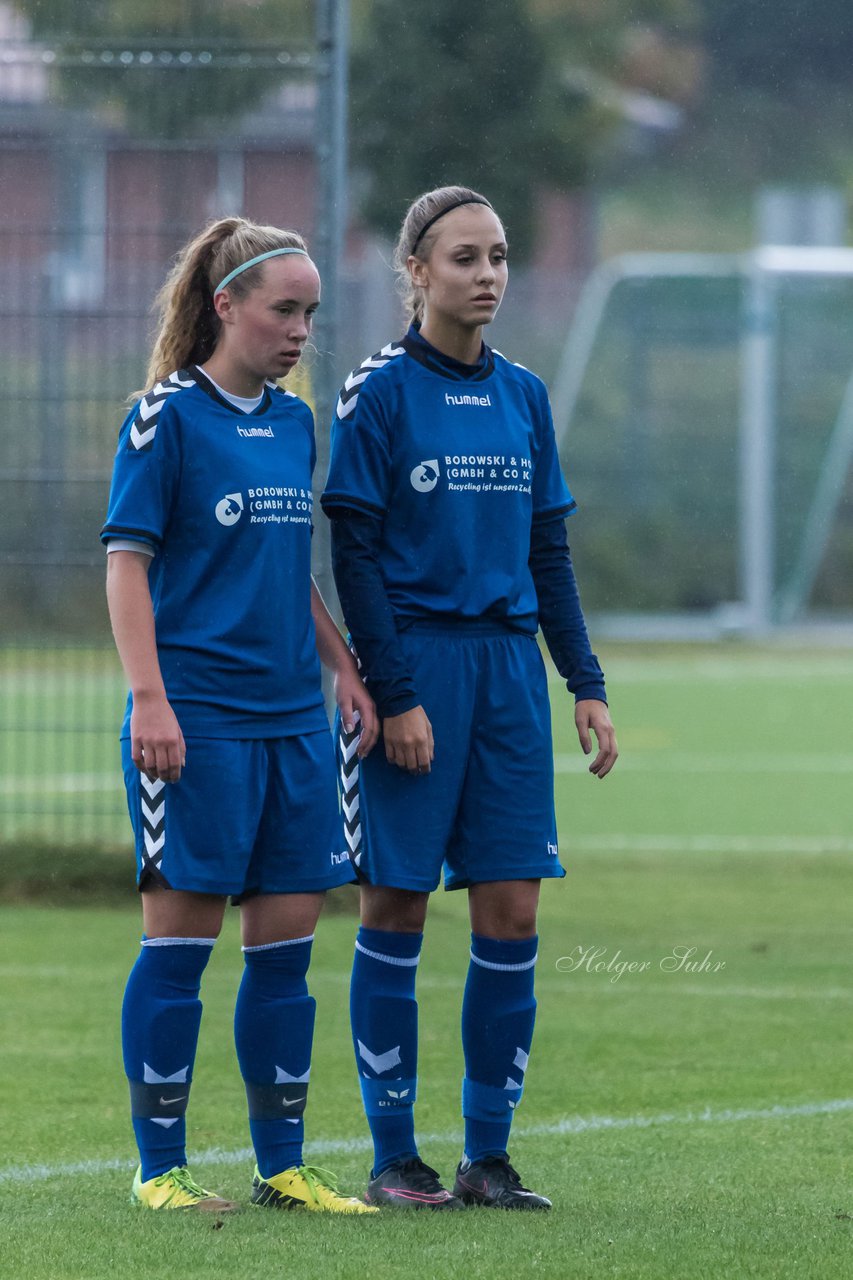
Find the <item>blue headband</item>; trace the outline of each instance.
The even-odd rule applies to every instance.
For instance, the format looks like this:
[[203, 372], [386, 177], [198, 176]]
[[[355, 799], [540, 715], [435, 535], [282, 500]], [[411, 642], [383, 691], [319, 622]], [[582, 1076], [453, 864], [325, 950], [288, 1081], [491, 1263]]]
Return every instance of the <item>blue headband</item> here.
[[214, 295], [223, 289], [237, 276], [248, 269], [272, 257], [290, 254], [298, 254], [308, 257], [307, 250], [295, 247], [285, 247], [269, 251], [256, 256], [237, 267], [224, 277], [214, 291]]

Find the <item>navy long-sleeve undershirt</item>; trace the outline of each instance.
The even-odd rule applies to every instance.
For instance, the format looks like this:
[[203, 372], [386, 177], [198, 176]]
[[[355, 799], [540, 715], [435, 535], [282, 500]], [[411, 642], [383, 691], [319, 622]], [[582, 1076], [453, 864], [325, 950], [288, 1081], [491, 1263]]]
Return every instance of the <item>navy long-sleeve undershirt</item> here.
[[419, 705], [413, 678], [400, 648], [394, 614], [386, 593], [377, 558], [382, 531], [381, 518], [347, 508], [335, 508], [328, 512], [331, 517], [332, 566], [339, 600], [350, 635], [381, 717], [398, 715]]
[[[411, 671], [401, 651], [394, 614], [383, 583], [377, 555], [382, 533], [382, 518], [344, 507], [332, 509], [332, 556], [334, 575], [342, 610], [381, 717], [398, 715], [418, 705], [420, 700]], [[589, 643], [562, 516], [534, 522], [531, 533], [529, 564], [537, 595], [540, 625], [555, 666], [576, 698], [606, 701], [603, 673]]]
[[529, 566], [536, 591], [539, 610], [539, 623], [554, 665], [577, 700], [594, 699], [606, 702], [605, 681], [598, 659], [591, 649], [568, 545], [564, 517], [557, 517], [536, 522], [532, 525]]

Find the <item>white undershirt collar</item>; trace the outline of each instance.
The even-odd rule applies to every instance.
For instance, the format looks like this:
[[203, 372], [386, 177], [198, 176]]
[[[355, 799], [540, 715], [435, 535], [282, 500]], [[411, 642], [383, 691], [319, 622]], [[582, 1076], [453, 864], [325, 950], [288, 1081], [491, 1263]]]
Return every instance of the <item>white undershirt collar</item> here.
[[202, 373], [221, 396], [237, 409], [247, 414], [251, 413], [260, 406], [264, 398], [264, 391], [258, 397], [241, 397], [229, 392], [217, 383], [203, 367]]

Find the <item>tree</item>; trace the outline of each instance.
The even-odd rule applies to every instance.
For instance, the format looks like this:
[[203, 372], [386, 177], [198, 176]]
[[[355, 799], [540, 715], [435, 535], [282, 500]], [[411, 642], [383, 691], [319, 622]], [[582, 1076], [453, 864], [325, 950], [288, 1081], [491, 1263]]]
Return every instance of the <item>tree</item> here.
[[543, 181], [564, 188], [584, 181], [584, 153], [570, 144], [579, 131], [588, 109], [561, 102], [559, 83], [548, 60], [541, 33], [520, 0], [431, 0], [430, 4], [404, 5], [397, 0], [375, 0], [363, 41], [353, 56], [351, 133], [353, 155], [368, 177], [363, 211], [372, 225], [389, 234], [397, 227], [406, 204], [424, 189], [455, 182], [484, 190], [505, 218], [515, 252], [529, 249], [531, 233], [530, 191]]
[[697, 0], [703, 13], [701, 28], [709, 65], [709, 85], [705, 105], [689, 143], [688, 159], [693, 159], [696, 171], [709, 183], [755, 184], [764, 181], [846, 181], [849, 175], [849, 135], [853, 121], [848, 84], [853, 48], [853, 13], [847, 0], [754, 0]]
[[[632, 36], [654, 22], [657, 30], [690, 31], [696, 15], [694, 0], [603, 0], [591, 5], [585, 0], [442, 0], [410, 5], [395, 0], [374, 0], [367, 14], [360, 5], [352, 77], [352, 152], [365, 177], [363, 212], [373, 227], [392, 234], [408, 202], [423, 190], [446, 183], [462, 183], [484, 190], [505, 217], [515, 255], [525, 256], [531, 246], [535, 193], [544, 186], [566, 190], [588, 185], [598, 162], [621, 125], [618, 88], [633, 83], [626, 57]], [[680, 55], [662, 39], [668, 55], [654, 64], [675, 66]], [[656, 92], [659, 86], [637, 83], [634, 87]]]
[[748, 5], [739, 0], [700, 0], [705, 12], [704, 29], [707, 48], [713, 59], [716, 79], [728, 87], [750, 86], [782, 100], [812, 94], [826, 83], [848, 87], [853, 48], [853, 15], [848, 0], [809, 0], [808, 5], [799, 0], [752, 0]]

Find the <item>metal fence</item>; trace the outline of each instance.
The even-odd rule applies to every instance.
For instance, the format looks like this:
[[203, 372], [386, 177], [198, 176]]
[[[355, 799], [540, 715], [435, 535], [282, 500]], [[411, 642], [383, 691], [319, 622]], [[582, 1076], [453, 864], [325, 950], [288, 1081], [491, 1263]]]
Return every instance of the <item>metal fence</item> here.
[[[4, 284], [5, 339], [0, 357], [0, 596], [3, 611], [0, 644], [0, 842], [27, 840], [83, 844], [126, 842], [128, 830], [120, 781], [117, 733], [125, 697], [123, 676], [111, 641], [104, 596], [104, 555], [99, 543], [117, 431], [131, 393], [142, 387], [150, 341], [151, 303], [175, 250], [211, 215], [241, 212], [262, 221], [295, 224], [308, 235], [323, 276], [327, 307], [314, 336], [321, 352], [336, 348], [337, 272], [345, 212], [346, 5], [343, 0], [317, 0], [313, 5], [314, 39], [291, 51], [269, 43], [240, 50], [229, 43], [131, 41], [119, 47], [97, 41], [31, 42], [24, 33], [0, 46], [0, 270]], [[193, 137], [175, 136], [181, 101], [210, 92], [212, 70], [220, 91], [252, 76], [263, 85], [262, 101], [214, 130], [201, 123]], [[118, 127], [93, 105], [105, 74], [116, 88], [145, 99], [146, 76], [162, 98], [174, 84], [176, 109], [149, 130]], [[340, 370], [319, 361], [312, 390], [320, 418], [327, 417]]]
[[[331, 402], [345, 370], [401, 332], [386, 251], [363, 234], [340, 279], [344, 197], [342, 0], [317, 0], [317, 37], [313, 49], [290, 61], [274, 51], [227, 54], [231, 73], [281, 76], [271, 107], [232, 129], [155, 141], [128, 136], [50, 93], [40, 104], [3, 104], [10, 62], [0, 57], [0, 271], [4, 292], [4, 340], [0, 356], [0, 602], [0, 840], [125, 843], [129, 839], [116, 738], [125, 699], [124, 682], [111, 640], [104, 596], [104, 555], [96, 537], [103, 520], [117, 430], [130, 393], [142, 387], [150, 336], [150, 305], [174, 251], [210, 215], [239, 211], [261, 220], [296, 225], [308, 235], [325, 283], [311, 374], [321, 456], [316, 478], [321, 486]], [[726, 604], [740, 597], [737, 545], [739, 387], [745, 312], [742, 287], [729, 277], [698, 281], [626, 280], [602, 308], [600, 331], [580, 313], [576, 335], [586, 355], [561, 460], [581, 508], [570, 535], [586, 604], [592, 614], [728, 618]], [[810, 507], [819, 506], [824, 473], [833, 481], [834, 516], [811, 605], [849, 618], [853, 605], [853, 443], [850, 372], [853, 343], [849, 283], [828, 279], [785, 286], [774, 312], [773, 392], [778, 403], [772, 472], [778, 517], [772, 550], [781, 586], [796, 573], [796, 548], [807, 541]], [[488, 341], [547, 378], [554, 375], [580, 283], [577, 277], [540, 269], [512, 273], [511, 290]], [[142, 75], [148, 51], [138, 44], [129, 50], [29, 51], [27, 93], [64, 65], [94, 76], [121, 56]], [[159, 51], [157, 66], [204, 77], [203, 47]], [[328, 573], [323, 520], [317, 523], [318, 568]], [[844, 467], [836, 466], [835, 437], [844, 443]], [[560, 430], [560, 378], [554, 380]]]
[[[46, 227], [0, 229], [0, 268], [5, 282], [7, 333], [0, 359], [0, 401], [5, 429], [0, 434], [0, 595], [3, 601], [3, 643], [0, 653], [0, 815], [3, 837], [87, 842], [123, 838], [125, 821], [118, 768], [117, 728], [124, 699], [124, 682], [111, 640], [104, 596], [104, 555], [97, 536], [103, 520], [115, 440], [129, 393], [141, 386], [149, 342], [150, 304], [168, 259], [184, 238], [184, 228], [129, 228], [112, 232], [107, 250], [104, 233], [68, 226], [59, 231]], [[76, 261], [99, 265], [99, 279], [88, 279], [86, 298], [68, 296]]]

